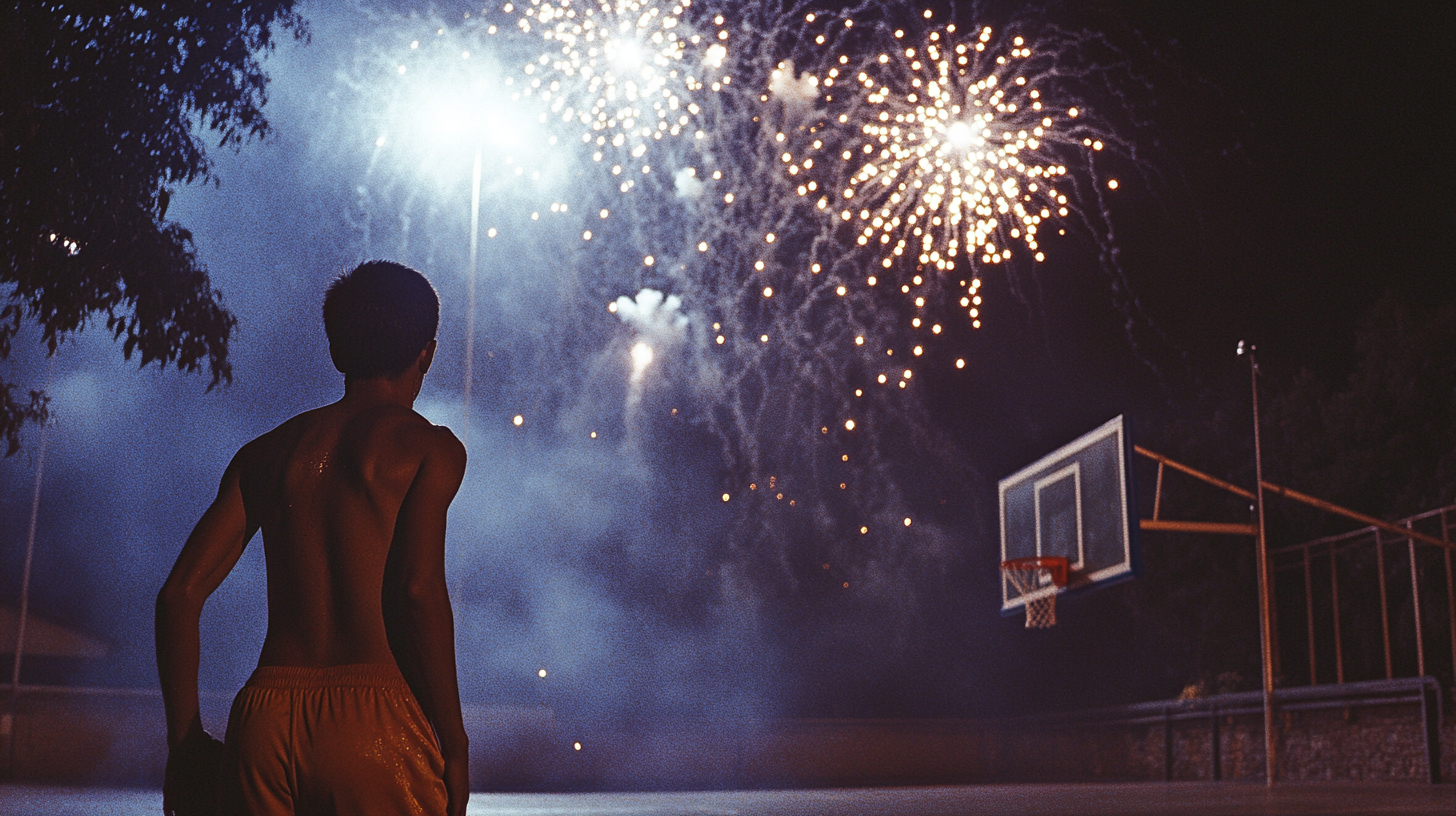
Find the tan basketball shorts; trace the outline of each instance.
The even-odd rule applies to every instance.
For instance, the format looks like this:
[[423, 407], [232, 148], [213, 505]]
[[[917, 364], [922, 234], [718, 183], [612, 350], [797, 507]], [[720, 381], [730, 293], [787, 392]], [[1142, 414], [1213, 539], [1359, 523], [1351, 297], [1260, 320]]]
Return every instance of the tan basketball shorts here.
[[430, 727], [397, 667], [386, 665], [351, 665], [323, 668], [259, 667], [234, 699], [225, 739], [230, 761], [223, 789], [221, 813], [254, 816], [293, 814], [403, 816], [407, 814], [444, 814], [447, 804], [442, 759]]

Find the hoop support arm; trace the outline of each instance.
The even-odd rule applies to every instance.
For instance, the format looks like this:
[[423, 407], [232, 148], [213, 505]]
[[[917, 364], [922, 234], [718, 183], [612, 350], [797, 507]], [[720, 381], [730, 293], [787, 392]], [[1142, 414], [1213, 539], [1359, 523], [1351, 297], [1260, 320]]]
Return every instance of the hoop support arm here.
[[1141, 530], [1158, 531], [1239, 535], [1252, 536], [1256, 534], [1255, 525], [1247, 524], [1183, 521], [1175, 521], [1151, 519], [1140, 519], [1139, 526]]
[[1448, 550], [1456, 550], [1456, 542], [1446, 541], [1357, 512], [1264, 480], [1263, 485], [1264, 489], [1289, 499], [1375, 527], [1402, 538], [1410, 539], [1441, 547]]
[[[1298, 502], [1375, 527], [1396, 536], [1456, 551], [1456, 542], [1450, 542], [1378, 519], [1265, 480], [1261, 483], [1264, 489], [1282, 497]], [[1174, 522], [1142, 519], [1139, 529], [1159, 531], [1196, 532], [1223, 534], [1241, 534], [1254, 535], [1257, 531], [1254, 525], [1190, 522]], [[1246, 499], [1256, 500], [1254, 493], [1140, 446], [1134, 446], [1134, 451], [1140, 455]]]
[[1142, 447], [1134, 445], [1134, 451], [1140, 455], [1153, 460], [1212, 485], [1250, 500], [1256, 500], [1255, 494], [1238, 486], [1220, 479]]

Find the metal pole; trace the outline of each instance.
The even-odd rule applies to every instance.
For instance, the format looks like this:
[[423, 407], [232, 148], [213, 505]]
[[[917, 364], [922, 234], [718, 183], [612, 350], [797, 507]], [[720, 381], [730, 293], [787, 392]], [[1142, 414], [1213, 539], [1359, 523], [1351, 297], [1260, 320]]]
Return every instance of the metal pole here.
[[1342, 639], [1337, 570], [1337, 551], [1333, 542], [1330, 546], [1330, 575], [1332, 595], [1332, 615], [1334, 631], [1337, 683], [1343, 684], [1345, 682], [1344, 673]]
[[[1263, 699], [1266, 760], [1266, 785], [1273, 786], [1276, 779], [1277, 755], [1277, 736], [1274, 715], [1273, 637], [1272, 610], [1272, 588], [1267, 549], [1258, 393], [1257, 386], [1258, 369], [1255, 357], [1256, 347], [1251, 344], [1247, 347], [1250, 364], [1256, 479], [1258, 587], [1259, 591], [1264, 701]], [[1241, 340], [1238, 353], [1243, 353], [1245, 347]]]
[[1159, 460], [1157, 470], [1155, 496], [1155, 502], [1153, 510], [1153, 520], [1158, 520], [1159, 518], [1164, 470], [1164, 463]]
[[1164, 719], [1163, 725], [1164, 735], [1164, 775], [1166, 783], [1173, 781], [1174, 767], [1174, 755], [1173, 728], [1170, 710], [1165, 706], [1163, 713]]
[[1425, 748], [1427, 772], [1427, 781], [1432, 784], [1441, 782], [1441, 764], [1439, 759], [1440, 747], [1440, 703], [1439, 699], [1440, 689], [1439, 684], [1423, 682], [1420, 687], [1421, 703], [1421, 715]]
[[1381, 605], [1382, 636], [1383, 640], [1385, 673], [1387, 679], [1393, 679], [1392, 659], [1389, 626], [1388, 599], [1384, 569], [1385, 563], [1382, 538], [1378, 529], [1375, 533], [1377, 560], [1377, 575]]
[[465, 353], [464, 362], [462, 437], [468, 435], [472, 391], [476, 309], [477, 304], [476, 297], [479, 227], [480, 195], [482, 168], [481, 150], [477, 148], [474, 155], [472, 175], [471, 222], [470, 231]]
[[1315, 631], [1313, 615], [1312, 583], [1310, 557], [1310, 548], [1306, 546], [1303, 550], [1303, 566], [1306, 602], [1306, 615], [1310, 686], [1317, 685]]
[[1349, 509], [1274, 483], [1265, 482], [1262, 488], [1279, 496], [1314, 507], [1333, 514], [1340, 515], [1368, 526], [1382, 530], [1395, 536], [1399, 539], [1413, 539], [1419, 542], [1447, 549], [1456, 549], [1456, 545], [1421, 532], [1354, 511]]
[[7, 777], [15, 778], [16, 748], [18, 729], [17, 719], [21, 672], [28, 616], [28, 605], [38, 513], [48, 437], [46, 426], [42, 425], [40, 429], [31, 507], [27, 533], [21, 580], [21, 589], [11, 675], [9, 708], [6, 717], [8, 727], [7, 754]]
[[1140, 455], [1158, 462], [1194, 478], [1251, 501], [1255, 500], [1256, 496], [1253, 492], [1217, 478], [1138, 445], [1134, 445], [1134, 452]]
[[[1425, 657], [1420, 596], [1418, 581], [1418, 569], [1414, 539], [1408, 539], [1408, 550], [1409, 554], [1415, 634], [1417, 650], [1418, 668], [1417, 677], [1424, 677], [1426, 673], [1425, 668]], [[1410, 526], [1411, 522], [1407, 519], [1406, 526]]]
[[1199, 522], [1140, 519], [1139, 528], [1143, 530], [1219, 534], [1256, 536], [1256, 531], [1254, 525], [1248, 524], [1235, 524], [1215, 522]]
[[[1453, 572], [1451, 551], [1447, 549], [1444, 554], [1445, 558], [1445, 568], [1448, 596], [1448, 631], [1451, 642], [1453, 677], [1453, 683], [1456, 683], [1456, 590], [1456, 583], [1453, 583]], [[1447, 512], [1444, 508], [1441, 512], [1442, 530], [1442, 538], [1449, 541], [1449, 526], [1447, 516]]]
[[1211, 710], [1211, 779], [1218, 782], [1221, 778], [1221, 731], [1219, 714], [1216, 707]]

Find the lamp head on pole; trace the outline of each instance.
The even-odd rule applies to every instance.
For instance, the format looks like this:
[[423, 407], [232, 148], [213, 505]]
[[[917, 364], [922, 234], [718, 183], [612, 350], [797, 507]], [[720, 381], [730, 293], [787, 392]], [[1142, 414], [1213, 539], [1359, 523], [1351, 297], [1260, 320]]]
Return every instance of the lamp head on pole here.
[[1240, 340], [1237, 345], [1236, 352], [1237, 356], [1243, 356], [1247, 353], [1250, 358], [1252, 367], [1255, 372], [1259, 370], [1254, 355], [1257, 348], [1256, 345]]

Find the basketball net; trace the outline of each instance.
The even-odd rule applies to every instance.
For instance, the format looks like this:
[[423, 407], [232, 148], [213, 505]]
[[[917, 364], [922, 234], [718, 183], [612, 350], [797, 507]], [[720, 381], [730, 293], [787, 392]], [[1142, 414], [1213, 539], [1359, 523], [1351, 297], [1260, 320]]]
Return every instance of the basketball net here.
[[1003, 562], [1002, 567], [1003, 574], [1020, 595], [1024, 596], [1032, 592], [1046, 588], [1053, 589], [1047, 595], [1027, 600], [1024, 604], [1026, 615], [1025, 628], [1049, 628], [1056, 625], [1056, 587], [1066, 585], [1066, 560], [1049, 558], [1024, 558]]

